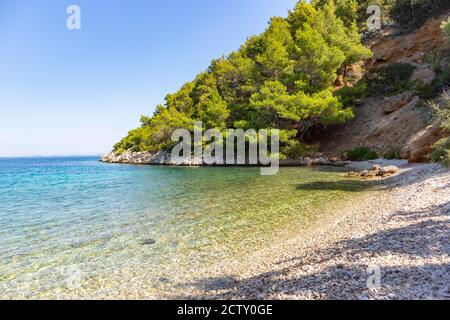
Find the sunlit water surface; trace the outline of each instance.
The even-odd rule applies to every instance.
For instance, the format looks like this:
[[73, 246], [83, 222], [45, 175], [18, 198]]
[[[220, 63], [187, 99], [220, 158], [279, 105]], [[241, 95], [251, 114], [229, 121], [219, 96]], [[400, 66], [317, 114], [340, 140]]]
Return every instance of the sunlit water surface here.
[[338, 168], [282, 168], [276, 176], [261, 176], [258, 168], [184, 168], [100, 164], [97, 158], [29, 158], [25, 159], [0, 159], [0, 298], [38, 298], [50, 293], [74, 290], [80, 281], [85, 282], [99, 277], [112, 279], [108, 286], [122, 286], [133, 280], [123, 276], [115, 278], [111, 275], [132, 267], [148, 279], [151, 287], [153, 279], [161, 279], [169, 268], [173, 272], [183, 272], [256, 250], [285, 234], [308, 226], [336, 204], [364, 191], [362, 183], [345, 178]]

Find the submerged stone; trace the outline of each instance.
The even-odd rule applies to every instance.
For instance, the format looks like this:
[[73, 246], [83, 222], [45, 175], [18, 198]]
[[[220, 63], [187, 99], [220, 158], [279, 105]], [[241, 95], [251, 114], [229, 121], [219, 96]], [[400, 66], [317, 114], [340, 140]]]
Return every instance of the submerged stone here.
[[152, 245], [156, 243], [157, 242], [153, 239], [145, 239], [141, 241], [141, 245]]

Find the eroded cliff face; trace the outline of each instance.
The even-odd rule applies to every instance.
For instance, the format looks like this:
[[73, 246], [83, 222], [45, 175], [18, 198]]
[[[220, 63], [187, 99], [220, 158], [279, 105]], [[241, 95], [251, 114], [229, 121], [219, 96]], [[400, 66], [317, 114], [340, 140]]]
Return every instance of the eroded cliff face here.
[[380, 67], [384, 65], [401, 62], [408, 63], [419, 66], [425, 64], [424, 59], [425, 54], [443, 46], [445, 42], [441, 29], [441, 24], [444, 19], [448, 18], [448, 13], [437, 18], [429, 20], [425, 25], [415, 32], [402, 35], [395, 35], [395, 29], [386, 30], [370, 41], [368, 44], [373, 53], [373, 57], [366, 62], [367, 68], [376, 67]]
[[[426, 107], [412, 91], [407, 91], [392, 97], [377, 96], [364, 99], [355, 109], [355, 118], [342, 126], [329, 129], [322, 133], [316, 142], [321, 152], [330, 157], [339, 157], [344, 158], [347, 151], [359, 147], [367, 147], [382, 155], [389, 151], [397, 150], [403, 158], [413, 162], [427, 161], [432, 145], [443, 135], [438, 125], [434, 122], [431, 109]], [[424, 58], [430, 53], [444, 46], [445, 40], [440, 28], [442, 21], [448, 18], [449, 13], [438, 18], [429, 20], [422, 28], [413, 33], [402, 35], [395, 35], [395, 29], [388, 30], [378, 35], [368, 43], [373, 52], [373, 57], [363, 64], [366, 71], [396, 63], [407, 63], [416, 67], [410, 81], [430, 84], [436, 76], [432, 65]]]

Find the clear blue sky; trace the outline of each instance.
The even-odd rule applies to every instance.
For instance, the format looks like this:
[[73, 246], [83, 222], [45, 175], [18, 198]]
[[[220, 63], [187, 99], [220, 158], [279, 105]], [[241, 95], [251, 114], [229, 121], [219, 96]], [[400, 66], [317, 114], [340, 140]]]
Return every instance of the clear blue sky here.
[[[250, 36], [264, 31], [270, 17], [276, 15], [286, 16], [288, 10], [295, 6], [296, 0], [75, 0], [0, 0], [0, 156], [67, 155], [98, 155], [109, 151], [112, 145], [138, 124], [140, 114], [152, 114], [155, 104], [162, 103], [166, 94], [175, 91], [184, 83], [194, 78], [197, 73], [206, 69], [212, 59], [235, 50]], [[81, 30], [70, 31], [66, 28], [67, 8], [71, 3], [81, 7]]]

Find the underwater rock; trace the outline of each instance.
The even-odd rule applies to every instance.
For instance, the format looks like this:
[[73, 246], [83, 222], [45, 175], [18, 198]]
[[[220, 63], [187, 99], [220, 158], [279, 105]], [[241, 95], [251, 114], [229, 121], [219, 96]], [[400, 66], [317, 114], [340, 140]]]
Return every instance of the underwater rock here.
[[141, 245], [152, 245], [156, 243], [157, 242], [153, 239], [145, 239], [141, 241]]

